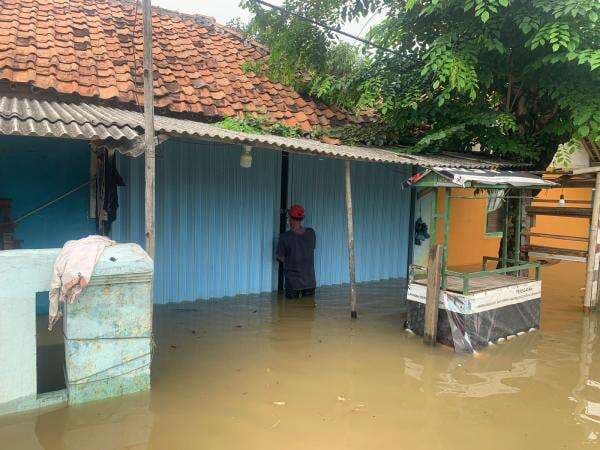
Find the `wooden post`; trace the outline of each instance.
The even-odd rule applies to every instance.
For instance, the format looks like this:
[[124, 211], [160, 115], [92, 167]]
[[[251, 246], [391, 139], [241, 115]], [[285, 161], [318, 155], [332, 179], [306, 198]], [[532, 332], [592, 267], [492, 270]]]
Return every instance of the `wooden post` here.
[[438, 313], [442, 266], [442, 259], [443, 250], [441, 245], [437, 244], [430, 247], [427, 271], [427, 286], [425, 312], [424, 335], [424, 342], [429, 345], [435, 345], [437, 337]]
[[151, 0], [142, 0], [143, 16], [143, 49], [144, 111], [145, 149], [145, 223], [146, 251], [150, 257], [154, 259], [155, 237], [155, 213], [155, 148], [154, 115], [153, 72], [152, 41], [152, 23]]
[[596, 173], [595, 188], [593, 195], [592, 214], [590, 221], [590, 229], [588, 243], [588, 251], [586, 271], [586, 281], [584, 297], [584, 310], [589, 311], [595, 308], [597, 303], [598, 279], [598, 230], [600, 210], [600, 172]]
[[348, 243], [349, 265], [350, 296], [351, 310], [351, 318], [356, 319], [357, 317], [357, 299], [355, 269], [354, 233], [353, 228], [353, 218], [352, 195], [350, 165], [350, 160], [344, 160], [345, 188], [346, 213], [347, 217], [347, 235]]
[[446, 272], [448, 263], [449, 245], [450, 220], [451, 188], [447, 187], [444, 191], [444, 237], [443, 241], [442, 264], [442, 288], [446, 289]]
[[509, 202], [510, 200], [506, 194], [509, 191], [505, 191], [505, 197], [504, 201], [505, 203], [504, 224], [504, 228], [502, 240], [502, 263], [501, 267], [508, 267], [508, 246], [509, 224]]
[[516, 199], [517, 205], [517, 211], [515, 216], [514, 229], [515, 238], [514, 239], [514, 255], [513, 259], [515, 265], [518, 265], [520, 261], [521, 245], [522, 211], [522, 191], [518, 191], [518, 198]]

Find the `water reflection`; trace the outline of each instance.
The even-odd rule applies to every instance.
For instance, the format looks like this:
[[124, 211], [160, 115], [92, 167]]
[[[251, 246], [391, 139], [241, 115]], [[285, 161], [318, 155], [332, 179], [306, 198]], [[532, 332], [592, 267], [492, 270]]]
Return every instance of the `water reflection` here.
[[[322, 288], [315, 299], [288, 300], [268, 294], [156, 307], [155, 312], [158, 351], [152, 368], [152, 392], [79, 406], [0, 418], [0, 448], [13, 449], [178, 449], [269, 449], [273, 448], [322, 450], [386, 449], [400, 446], [416, 450], [503, 448], [583, 448], [600, 439], [600, 370], [595, 353], [599, 352], [597, 315], [584, 316], [581, 312], [578, 285], [583, 279], [582, 267], [561, 264], [544, 270], [545, 282], [541, 330], [481, 351], [477, 356], [456, 354], [444, 346], [426, 347], [418, 337], [403, 331], [402, 302], [403, 285], [398, 282], [370, 283], [359, 287], [359, 320], [350, 322], [347, 287]], [[469, 423], [469, 434], [456, 423]]]
[[594, 349], [597, 341], [598, 317], [596, 314], [586, 314], [581, 321], [582, 328], [579, 360], [579, 376], [577, 384], [573, 390], [570, 399], [576, 403], [575, 412], [575, 417], [579, 419], [584, 426], [584, 433], [588, 440], [595, 441], [600, 437], [598, 425], [600, 424], [600, 381], [598, 378], [599, 373], [596, 369], [594, 372]]
[[126, 398], [92, 403], [82, 406], [63, 408], [57, 411], [40, 414], [35, 422], [35, 434], [41, 448], [46, 449], [77, 450], [93, 450], [147, 448], [150, 441], [154, 421], [150, 406], [150, 397], [148, 393], [130, 395]]

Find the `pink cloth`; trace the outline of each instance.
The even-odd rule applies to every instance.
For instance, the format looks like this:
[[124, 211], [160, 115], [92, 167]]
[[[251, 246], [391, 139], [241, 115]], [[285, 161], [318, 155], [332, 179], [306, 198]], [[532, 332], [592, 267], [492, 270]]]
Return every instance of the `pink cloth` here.
[[115, 242], [104, 236], [93, 235], [79, 240], [72, 240], [65, 243], [54, 264], [53, 273], [50, 285], [49, 300], [49, 324], [48, 328], [50, 331], [62, 315], [60, 303], [73, 303], [89, 282], [94, 268], [104, 249], [115, 244]]

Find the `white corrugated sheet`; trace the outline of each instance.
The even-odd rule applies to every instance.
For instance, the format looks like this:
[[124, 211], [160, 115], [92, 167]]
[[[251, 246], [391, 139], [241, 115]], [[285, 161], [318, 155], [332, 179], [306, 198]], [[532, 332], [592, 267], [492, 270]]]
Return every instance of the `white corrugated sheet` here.
[[[0, 135], [14, 135], [52, 137], [94, 140], [131, 140], [143, 134], [144, 116], [139, 112], [83, 103], [79, 104], [71, 104], [62, 102], [0, 96]], [[412, 155], [379, 148], [328, 144], [313, 139], [283, 137], [274, 135], [245, 133], [227, 130], [211, 124], [155, 115], [156, 132], [173, 136], [255, 146], [299, 153], [315, 154], [326, 157], [397, 164], [419, 165], [425, 167], [451, 167], [482, 168], [515, 167], [514, 163], [492, 160], [482, 157], [476, 157], [457, 154], [434, 155]]]
[[526, 172], [506, 170], [458, 169], [435, 167], [433, 170], [440, 175], [461, 187], [468, 187], [478, 185], [505, 185], [517, 187], [533, 187], [548, 188], [556, 186], [558, 184], [545, 180], [538, 176]]

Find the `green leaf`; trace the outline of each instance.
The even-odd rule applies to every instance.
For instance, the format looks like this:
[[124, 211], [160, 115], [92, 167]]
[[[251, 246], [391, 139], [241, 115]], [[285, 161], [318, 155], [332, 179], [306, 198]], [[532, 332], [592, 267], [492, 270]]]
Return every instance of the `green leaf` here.
[[560, 49], [560, 45], [558, 44], [553, 44], [552, 46], [552, 50], [555, 52]]
[[579, 127], [577, 131], [578, 133], [581, 137], [585, 137], [589, 134], [590, 130], [588, 126], [586, 125]]
[[484, 11], [481, 15], [481, 20], [485, 23], [489, 20], [490, 16], [489, 12], [488, 11]]
[[499, 0], [499, 4], [504, 7], [507, 7], [509, 4], [509, 0]]

